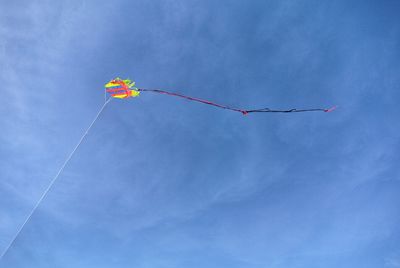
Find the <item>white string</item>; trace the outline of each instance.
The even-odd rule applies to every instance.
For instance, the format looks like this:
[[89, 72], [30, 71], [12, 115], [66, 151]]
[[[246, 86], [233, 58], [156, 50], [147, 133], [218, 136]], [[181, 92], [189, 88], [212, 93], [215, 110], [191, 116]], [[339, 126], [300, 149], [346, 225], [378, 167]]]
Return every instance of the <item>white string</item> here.
[[6, 254], [14, 243], [25, 226], [29, 221], [43, 200], [66, 166], [78, 148], [79, 147], [90, 130], [108, 103], [110, 102], [111, 98], [106, 101], [100, 109], [96, 116], [83, 135], [73, 150], [67, 158], [61, 167], [44, 192], [23, 223], [16, 233], [13, 238], [5, 249], [0, 256], [0, 262]]

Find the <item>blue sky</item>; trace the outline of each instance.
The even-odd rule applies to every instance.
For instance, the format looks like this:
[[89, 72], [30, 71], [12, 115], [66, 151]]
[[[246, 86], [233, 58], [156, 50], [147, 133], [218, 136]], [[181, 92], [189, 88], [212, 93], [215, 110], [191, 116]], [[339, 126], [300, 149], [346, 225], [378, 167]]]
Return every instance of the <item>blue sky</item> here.
[[112, 267], [162, 268], [199, 267], [264, 268], [299, 267], [400, 267], [400, 222], [399, 115], [400, 3], [396, 1], [260, 1], [167, 0], [137, 1], [15, 1], [0, 1], [0, 75], [2, 102], [0, 109], [0, 158], [0, 250], [4, 249], [103, 103], [103, 84], [116, 76], [134, 78], [139, 87], [165, 89], [239, 107], [302, 108], [340, 106], [334, 113], [274, 114], [254, 114], [247, 116], [165, 96], [143, 94], [137, 99], [111, 101], [57, 182], [0, 264], [0, 268], [51, 267], [99, 268]]

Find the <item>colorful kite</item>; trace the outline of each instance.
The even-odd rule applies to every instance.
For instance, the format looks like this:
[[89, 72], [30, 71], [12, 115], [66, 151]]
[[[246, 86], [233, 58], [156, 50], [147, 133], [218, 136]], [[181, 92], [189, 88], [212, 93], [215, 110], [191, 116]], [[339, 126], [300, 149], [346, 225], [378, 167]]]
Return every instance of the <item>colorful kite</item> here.
[[128, 79], [123, 80], [119, 78], [115, 78], [109, 82], [105, 85], [106, 91], [114, 98], [122, 98], [137, 97], [140, 93], [136, 87], [134, 87], [136, 83]]
[[124, 98], [135, 97], [139, 96], [140, 92], [150, 92], [168, 95], [183, 98], [192, 101], [194, 101], [224, 109], [225, 109], [242, 113], [244, 115], [251, 113], [282, 113], [305, 112], [312, 112], [317, 111], [326, 112], [330, 112], [337, 108], [335, 106], [328, 109], [319, 108], [307, 109], [300, 109], [278, 110], [274, 110], [267, 108], [246, 110], [237, 108], [230, 107], [225, 105], [218, 104], [210, 101], [197, 98], [191, 97], [176, 93], [166, 91], [158, 89], [143, 89], [135, 87], [135, 82], [128, 79], [123, 80], [119, 78], [115, 78], [109, 82], [105, 85], [106, 91], [114, 98]]
[[313, 109], [301, 109], [279, 110], [272, 110], [268, 108], [249, 110], [234, 108], [228, 106], [215, 103], [210, 101], [192, 97], [157, 89], [143, 89], [135, 87], [135, 82], [128, 79], [115, 78], [105, 85], [106, 92], [107, 92], [112, 96], [107, 101], [107, 97], [104, 103], [91, 123], [82, 136], [77, 144], [61, 166], [57, 173], [50, 182], [46, 189], [34, 206], [11, 240], [0, 254], [0, 262], [13, 245], [24, 228], [28, 223], [33, 215], [40, 205], [71, 159], [88, 134], [90, 130], [108, 103], [110, 102], [111, 98], [117, 98], [124, 99], [139, 96], [141, 92], [150, 92], [168, 95], [183, 98], [192, 101], [194, 101], [224, 109], [242, 113], [244, 115], [251, 113], [259, 113], [263, 112], [276, 113], [309, 112], [316, 111], [329, 112], [333, 111], [336, 107], [328, 109], [317, 108]]

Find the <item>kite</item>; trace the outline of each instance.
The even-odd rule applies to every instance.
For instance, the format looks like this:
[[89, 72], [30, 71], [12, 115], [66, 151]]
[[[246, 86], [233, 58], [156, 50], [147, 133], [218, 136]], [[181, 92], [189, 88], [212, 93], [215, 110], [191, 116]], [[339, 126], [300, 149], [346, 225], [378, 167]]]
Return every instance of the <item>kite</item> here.
[[139, 96], [141, 92], [150, 92], [172, 96], [183, 98], [192, 101], [198, 102], [209, 105], [214, 106], [218, 108], [229, 110], [242, 113], [244, 115], [251, 113], [288, 113], [309, 112], [313, 112], [317, 111], [324, 112], [330, 112], [336, 109], [336, 106], [326, 109], [322, 108], [302, 109], [275, 110], [267, 108], [255, 109], [248, 110], [236, 108], [216, 103], [206, 100], [198, 98], [188, 96], [177, 93], [169, 92], [164, 90], [156, 89], [147, 89], [139, 88], [135, 87], [135, 82], [131, 80], [127, 79], [116, 78], [108, 82], [105, 86], [106, 91], [110, 94], [112, 98], [118, 98], [122, 99]]
[[190, 101], [193, 101], [209, 105], [219, 108], [241, 113], [244, 115], [251, 113], [283, 113], [306, 112], [312, 112], [316, 111], [327, 112], [332, 112], [337, 106], [327, 109], [320, 108], [308, 109], [274, 110], [267, 108], [245, 110], [247, 109], [241, 109], [219, 104], [206, 100], [166, 91], [158, 89], [149, 89], [137, 88], [134, 81], [127, 79], [115, 78], [107, 83], [105, 86], [105, 94], [110, 93], [111, 97], [107, 99], [106, 94], [105, 97], [105, 101], [103, 105], [72, 151], [61, 166], [57, 173], [52, 179], [42, 195], [33, 207], [23, 223], [17, 230], [17, 231], [5, 248], [0, 254], [0, 262], [18, 238], [20, 234], [40, 205], [71, 159], [84, 140], [106, 106], [113, 98], [123, 99], [137, 97], [139, 96], [141, 92], [149, 92], [161, 94], [183, 98]]
[[128, 79], [123, 80], [119, 78], [115, 78], [109, 82], [105, 85], [106, 91], [114, 98], [124, 98], [135, 97], [139, 96], [140, 92], [138, 90], [135, 86], [135, 82], [132, 81]]

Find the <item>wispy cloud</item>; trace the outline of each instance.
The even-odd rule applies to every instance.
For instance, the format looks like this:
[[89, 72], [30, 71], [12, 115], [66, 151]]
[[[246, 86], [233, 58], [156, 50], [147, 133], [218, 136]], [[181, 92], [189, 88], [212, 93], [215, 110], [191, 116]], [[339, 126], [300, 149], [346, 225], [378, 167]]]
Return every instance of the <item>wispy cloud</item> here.
[[1, 133], [0, 196], [0, 246], [4, 247], [77, 141], [103, 101], [102, 83], [115, 76], [128, 76], [144, 87], [160, 87], [237, 106], [284, 108], [339, 105], [339, 109], [332, 114], [260, 115], [242, 116], [163, 96], [141, 94], [140, 98], [110, 103], [8, 256], [0, 266], [17, 268], [35, 265], [42, 267], [155, 267], [360, 267], [398, 266], [397, 255], [392, 254], [398, 238], [398, 135], [397, 109], [398, 31], [393, 15], [380, 4], [349, 4], [342, 1], [331, 4], [317, 2], [287, 1], [273, 3], [265, 1], [223, 3], [209, 0], [186, 2], [169, 1], [93, 3], [84, 1], [60, 2], [33, 2], [15, 1], [0, 18], [0, 79], [4, 100], [0, 108]]

